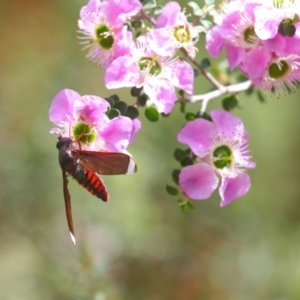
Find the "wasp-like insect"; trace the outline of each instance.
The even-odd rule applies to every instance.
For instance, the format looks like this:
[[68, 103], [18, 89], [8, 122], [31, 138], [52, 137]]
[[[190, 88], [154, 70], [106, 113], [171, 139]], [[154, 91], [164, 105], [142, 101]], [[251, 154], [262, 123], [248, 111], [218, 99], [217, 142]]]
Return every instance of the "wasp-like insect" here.
[[106, 175], [131, 174], [137, 171], [137, 167], [132, 157], [123, 153], [111, 152], [107, 152], [89, 151], [77, 149], [77, 142], [75, 142], [70, 138], [64, 137], [60, 137], [56, 146], [59, 151], [59, 163], [62, 169], [63, 183], [63, 191], [68, 225], [72, 241], [75, 246], [75, 237], [72, 217], [71, 204], [71, 198], [68, 189], [68, 183], [67, 174], [71, 175], [76, 181], [94, 195], [106, 202], [108, 199], [108, 192], [103, 182], [97, 174]]

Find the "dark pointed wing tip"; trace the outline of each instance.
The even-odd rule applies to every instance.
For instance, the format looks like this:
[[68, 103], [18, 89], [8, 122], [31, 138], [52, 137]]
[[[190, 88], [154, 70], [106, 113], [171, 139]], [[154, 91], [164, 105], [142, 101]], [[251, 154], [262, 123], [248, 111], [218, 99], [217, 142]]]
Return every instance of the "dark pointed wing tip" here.
[[135, 174], [133, 173], [137, 172], [137, 166], [135, 162], [132, 157], [129, 157], [129, 160], [128, 167], [126, 175]]
[[70, 234], [70, 236], [74, 246], [76, 245], [76, 240], [74, 235], [71, 231]]

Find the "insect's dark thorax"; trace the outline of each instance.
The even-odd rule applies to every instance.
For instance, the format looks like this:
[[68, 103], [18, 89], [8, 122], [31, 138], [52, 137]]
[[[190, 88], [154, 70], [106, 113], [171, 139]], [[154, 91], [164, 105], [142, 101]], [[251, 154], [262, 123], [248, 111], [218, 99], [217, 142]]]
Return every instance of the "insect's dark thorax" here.
[[71, 150], [67, 149], [66, 147], [62, 147], [59, 151], [59, 163], [63, 171], [67, 172], [72, 175], [76, 172], [77, 166], [78, 164], [76, 160], [72, 155], [71, 152], [72, 154]]

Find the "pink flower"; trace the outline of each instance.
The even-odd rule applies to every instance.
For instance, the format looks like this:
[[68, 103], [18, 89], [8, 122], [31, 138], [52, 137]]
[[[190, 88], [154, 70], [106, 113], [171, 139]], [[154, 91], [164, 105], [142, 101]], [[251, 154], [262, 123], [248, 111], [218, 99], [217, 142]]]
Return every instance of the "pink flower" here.
[[80, 12], [80, 17], [78, 24], [80, 31], [84, 36], [80, 38], [83, 40], [82, 44], [86, 45], [84, 49], [89, 49], [88, 58], [100, 65], [106, 68], [115, 58], [128, 52], [132, 41], [132, 35], [124, 25], [127, 20], [139, 12], [142, 6], [139, 0], [126, 0], [122, 1], [114, 0], [105, 0], [101, 2], [100, 0], [90, 0], [87, 5], [82, 8]]
[[165, 36], [158, 31], [152, 31], [145, 35], [138, 38], [135, 46], [131, 48], [130, 54], [116, 58], [107, 69], [105, 75], [105, 83], [107, 88], [111, 89], [125, 87], [135, 87], [139, 88], [143, 87], [145, 93], [149, 98], [147, 105], [153, 104], [159, 112], [169, 113], [172, 109], [177, 98], [174, 86], [180, 88], [190, 94], [193, 92], [193, 87], [194, 73], [192, 67], [184, 61], [177, 59], [173, 59], [169, 56], [164, 56], [167, 52], [170, 40], [169, 36]]
[[134, 123], [130, 118], [122, 116], [115, 118], [111, 120], [107, 117], [106, 112], [109, 106], [108, 102], [104, 99], [100, 97], [90, 95], [80, 96], [77, 92], [68, 89], [64, 89], [55, 96], [52, 102], [49, 112], [49, 118], [57, 127], [51, 129], [50, 133], [58, 134], [64, 137], [70, 137], [75, 140], [79, 141], [83, 149], [87, 149], [97, 151], [124, 151], [130, 142], [134, 140], [135, 135], [140, 127], [134, 130]]
[[219, 192], [221, 199], [221, 206], [225, 206], [234, 200], [245, 195], [248, 191], [251, 185], [249, 176], [246, 172], [246, 168], [255, 168], [255, 163], [251, 161], [248, 149], [248, 133], [244, 129], [242, 121], [231, 113], [221, 110], [212, 110], [211, 113], [212, 122], [199, 118], [189, 122], [182, 128], [178, 135], [178, 141], [189, 146], [194, 154], [197, 156], [197, 162], [193, 165], [183, 167], [179, 176], [179, 184], [185, 194], [190, 198], [196, 200], [201, 200], [209, 198], [214, 190], [217, 188], [220, 180]]
[[162, 9], [161, 13], [156, 22], [156, 28], [162, 28], [167, 31], [174, 44], [174, 48], [178, 49], [181, 48], [185, 48], [189, 55], [194, 58], [195, 57], [197, 48], [195, 47], [200, 31], [199, 29], [188, 22], [186, 15], [182, 12], [180, 7], [177, 2], [171, 1], [166, 4]]

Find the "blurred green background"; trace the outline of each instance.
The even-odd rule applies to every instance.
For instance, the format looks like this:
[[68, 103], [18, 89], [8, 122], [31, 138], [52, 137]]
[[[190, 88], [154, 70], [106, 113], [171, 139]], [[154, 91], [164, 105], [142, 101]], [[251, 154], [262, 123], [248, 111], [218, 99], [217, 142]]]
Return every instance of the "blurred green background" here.
[[[153, 124], [142, 118], [143, 127], [135, 142], [129, 149], [138, 164], [138, 172], [135, 176], [103, 177], [111, 197], [106, 204], [91, 195], [74, 181], [70, 182], [77, 246], [73, 247], [69, 237], [64, 209], [61, 172], [57, 161], [56, 137], [48, 133], [52, 125], [48, 120], [48, 110], [55, 93], [64, 88], [74, 89], [81, 94], [94, 94], [106, 97], [115, 92], [103, 88], [103, 73], [100, 68], [86, 60], [76, 37], [76, 26], [80, 7], [87, 2], [80, 0], [55, 0], [50, 1], [30, 0], [0, 0], [0, 120], [1, 136], [0, 159], [0, 299], [9, 300], [72, 299], [104, 300], [221, 299], [243, 300], [263, 299], [281, 300], [300, 299], [300, 173], [299, 162], [300, 130], [299, 113], [300, 104], [298, 91], [289, 97], [268, 97], [264, 105], [255, 98], [240, 94], [241, 107], [233, 112], [242, 118], [250, 134], [250, 148], [258, 167], [251, 171], [252, 187], [248, 195], [225, 208], [220, 208], [218, 194], [208, 201], [194, 202], [196, 210], [185, 215], [181, 213], [174, 198], [165, 193], [165, 183], [171, 183], [170, 174], [178, 166], [172, 156], [173, 149], [178, 146], [175, 136], [184, 122], [177, 106], [171, 116]], [[198, 78], [195, 94], [204, 92], [209, 87], [203, 79]], [[128, 90], [115, 91], [130, 104], [133, 100]], [[215, 99], [208, 107], [220, 107], [220, 99]], [[199, 58], [205, 57], [206, 53], [200, 43]], [[194, 111], [200, 108], [198, 103], [187, 107]]]

